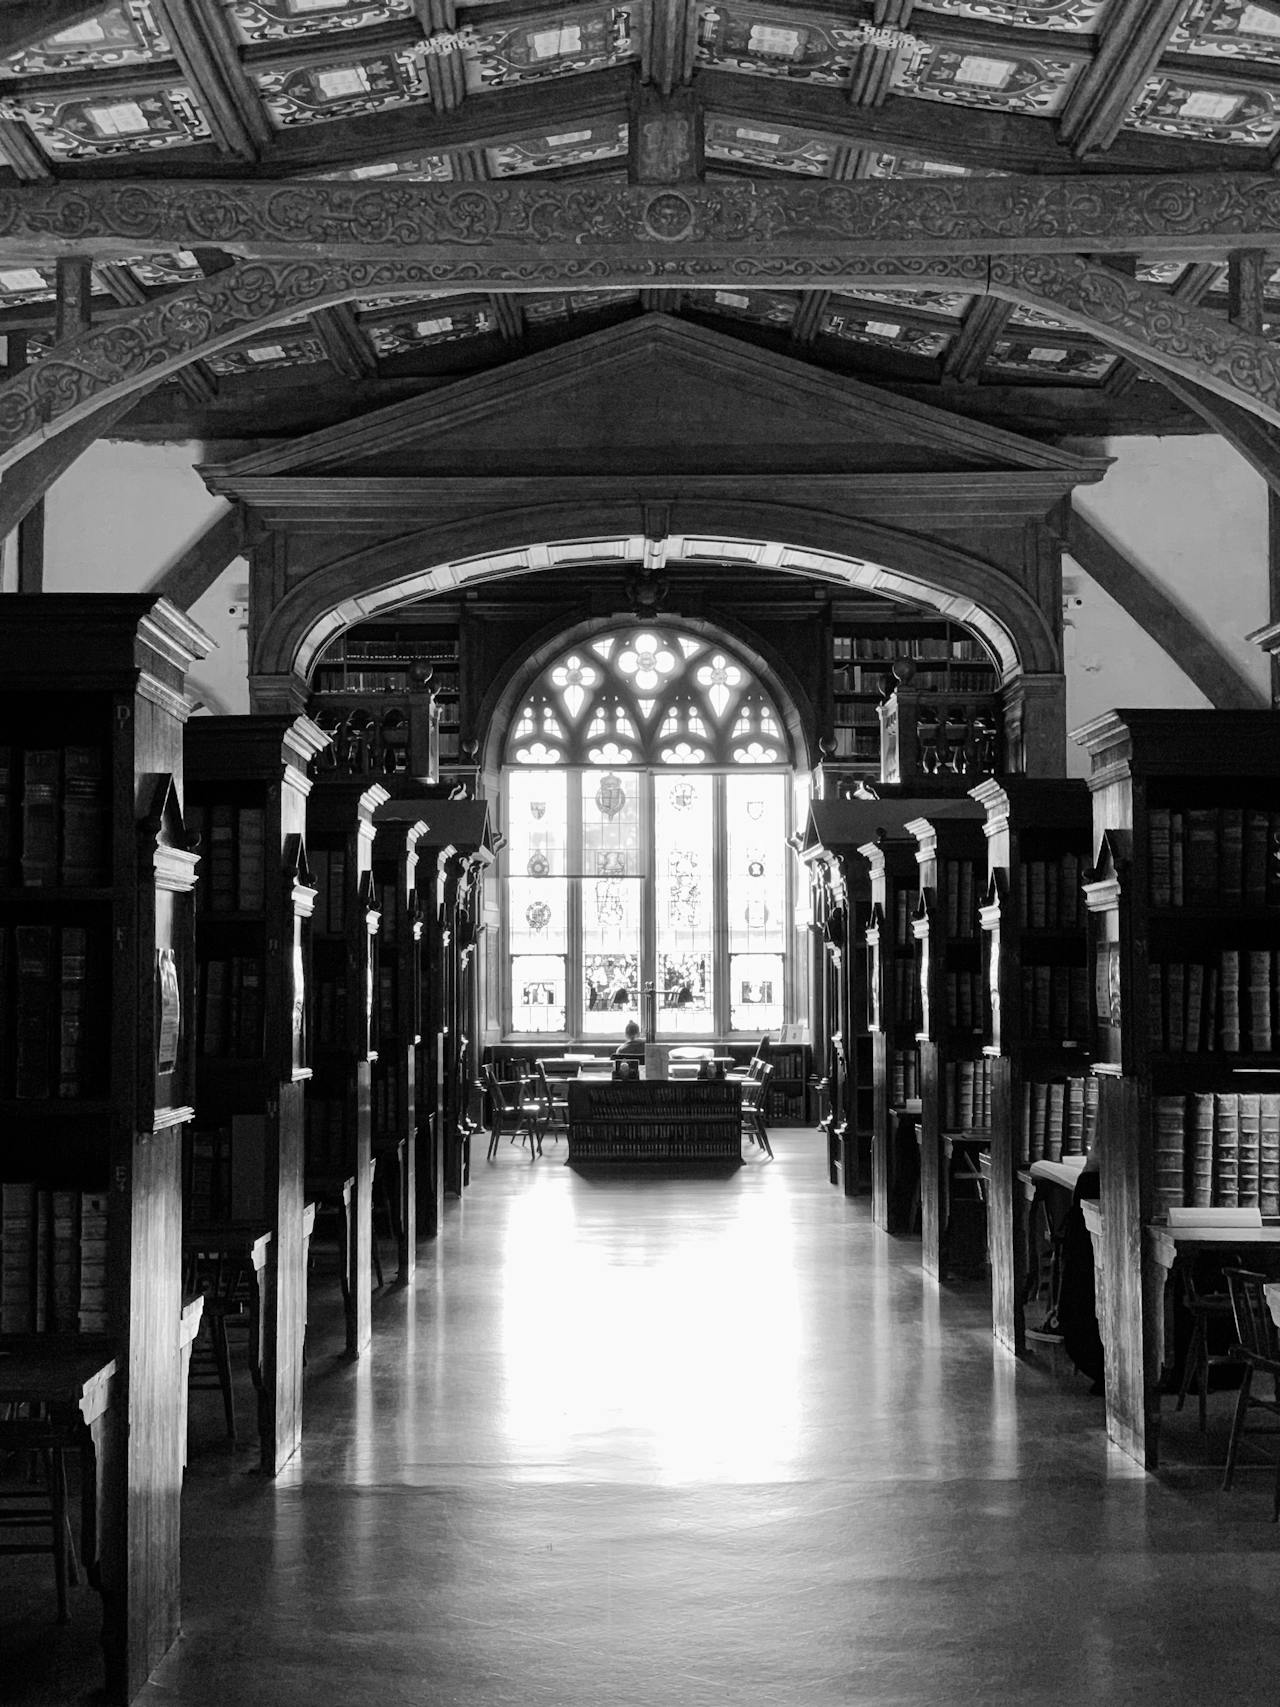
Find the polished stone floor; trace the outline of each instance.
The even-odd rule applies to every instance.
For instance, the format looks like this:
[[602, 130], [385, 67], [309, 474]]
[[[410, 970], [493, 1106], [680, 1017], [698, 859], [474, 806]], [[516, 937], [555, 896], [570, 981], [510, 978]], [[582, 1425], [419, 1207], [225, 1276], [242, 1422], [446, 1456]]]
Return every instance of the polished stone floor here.
[[[147, 1707], [402, 1707], [1016, 1707], [1272, 1700], [1280, 1637], [1280, 1533], [1269, 1521], [1269, 1473], [1250, 1470], [1227, 1497], [1216, 1489], [1230, 1395], [1216, 1395], [1207, 1445], [1187, 1411], [1170, 1432], [1171, 1471], [1156, 1481], [1106, 1444], [1099, 1402], [1073, 1372], [1013, 1362], [992, 1345], [982, 1289], [940, 1290], [921, 1276], [914, 1247], [874, 1230], [866, 1206], [828, 1187], [814, 1133], [777, 1133], [775, 1164], [753, 1158], [730, 1180], [585, 1182], [549, 1158], [534, 1166], [505, 1146], [422, 1255], [416, 1287], [378, 1300], [372, 1355], [348, 1366], [320, 1339], [310, 1367], [305, 1449], [274, 1484], [197, 1430], [185, 1495], [185, 1635], [138, 1700]], [[89, 1695], [5, 1695], [0, 1700], [89, 1700]]]

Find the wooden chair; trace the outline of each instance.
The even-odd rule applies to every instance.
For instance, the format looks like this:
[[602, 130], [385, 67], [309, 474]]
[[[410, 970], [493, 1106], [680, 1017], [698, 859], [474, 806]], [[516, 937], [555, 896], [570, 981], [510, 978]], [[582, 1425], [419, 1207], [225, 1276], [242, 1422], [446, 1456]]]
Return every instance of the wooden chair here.
[[763, 1062], [757, 1077], [743, 1083], [741, 1108], [743, 1136], [760, 1147], [769, 1159], [774, 1158], [767, 1130], [766, 1117], [768, 1084], [773, 1072], [772, 1063]]
[[1199, 1400], [1199, 1429], [1202, 1434], [1207, 1431], [1207, 1396], [1211, 1368], [1232, 1364], [1236, 1361], [1230, 1350], [1216, 1351], [1212, 1349], [1211, 1338], [1222, 1344], [1219, 1330], [1229, 1327], [1233, 1320], [1232, 1302], [1229, 1293], [1203, 1292], [1198, 1289], [1193, 1260], [1179, 1263], [1182, 1298], [1192, 1323], [1191, 1334], [1186, 1350], [1176, 1409], [1182, 1410], [1188, 1392], [1194, 1382]]
[[[0, 1419], [0, 1454], [11, 1453], [28, 1458], [28, 1482], [19, 1488], [0, 1491], [0, 1555], [49, 1554], [53, 1557], [59, 1624], [68, 1623], [67, 1588], [80, 1582], [67, 1507], [66, 1454], [79, 1446], [75, 1417], [63, 1421], [52, 1414], [30, 1417], [14, 1414]], [[13, 1533], [25, 1538], [11, 1541], [4, 1538]], [[48, 1532], [44, 1539], [37, 1539], [43, 1530]]]
[[544, 1061], [538, 1060], [535, 1065], [535, 1076], [533, 1094], [539, 1105], [540, 1134], [542, 1139], [550, 1137], [557, 1141], [562, 1135], [567, 1136], [568, 1128], [568, 1105], [567, 1090], [563, 1082], [553, 1082], [548, 1077]]
[[536, 1097], [529, 1095], [526, 1077], [503, 1080], [491, 1064], [483, 1068], [483, 1089], [487, 1092], [489, 1101], [490, 1135], [487, 1157], [490, 1161], [495, 1157], [502, 1134], [509, 1133], [510, 1142], [529, 1143], [531, 1160], [541, 1154], [540, 1103]]
[[[1227, 1269], [1225, 1273], [1238, 1339], [1231, 1353], [1245, 1367], [1234, 1414], [1222, 1485], [1224, 1492], [1232, 1486], [1239, 1441], [1246, 1431], [1280, 1436], [1278, 1429], [1251, 1431], [1246, 1428], [1247, 1412], [1256, 1408], [1280, 1417], [1280, 1342], [1265, 1297], [1266, 1276], [1252, 1271]], [[1272, 1520], [1280, 1520], [1280, 1457], [1277, 1453]], [[1271, 1396], [1263, 1396], [1254, 1391], [1254, 1377], [1260, 1374], [1270, 1380]]]
[[184, 1259], [183, 1289], [190, 1293], [203, 1293], [205, 1300], [199, 1331], [191, 1349], [188, 1374], [189, 1391], [218, 1391], [222, 1398], [227, 1439], [234, 1445], [237, 1441], [236, 1407], [231, 1350], [231, 1330], [242, 1330], [247, 1341], [253, 1332], [255, 1278], [251, 1260], [219, 1250], [187, 1253]]
[[620, 1057], [614, 1059], [612, 1066], [612, 1079], [638, 1081], [640, 1077], [640, 1068], [641, 1064], [638, 1059], [629, 1057]]

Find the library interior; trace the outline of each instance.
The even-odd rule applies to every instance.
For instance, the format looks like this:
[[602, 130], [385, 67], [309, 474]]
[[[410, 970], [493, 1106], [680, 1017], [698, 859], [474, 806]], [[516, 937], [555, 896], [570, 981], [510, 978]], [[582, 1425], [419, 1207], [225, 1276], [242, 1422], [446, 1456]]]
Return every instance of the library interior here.
[[1280, 1254], [1280, 0], [7, 0], [0, 31], [0, 1700], [21, 1707], [388, 1703], [1023, 1707], [1263, 1697], [1280, 1636]]

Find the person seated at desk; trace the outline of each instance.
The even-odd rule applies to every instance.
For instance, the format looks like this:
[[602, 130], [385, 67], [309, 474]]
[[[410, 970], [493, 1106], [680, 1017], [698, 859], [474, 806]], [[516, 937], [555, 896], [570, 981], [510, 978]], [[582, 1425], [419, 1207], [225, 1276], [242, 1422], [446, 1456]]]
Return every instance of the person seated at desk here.
[[643, 1061], [645, 1054], [645, 1046], [639, 1024], [634, 1020], [629, 1020], [624, 1029], [624, 1041], [618, 1045], [613, 1054], [614, 1060], [626, 1060]]

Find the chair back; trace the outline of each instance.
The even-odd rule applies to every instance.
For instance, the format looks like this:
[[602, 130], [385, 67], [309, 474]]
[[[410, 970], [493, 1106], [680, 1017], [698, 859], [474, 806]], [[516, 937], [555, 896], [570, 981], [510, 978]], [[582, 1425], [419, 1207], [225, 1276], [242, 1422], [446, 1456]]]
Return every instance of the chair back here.
[[1226, 1269], [1225, 1274], [1236, 1325], [1237, 1338], [1241, 1349], [1252, 1356], [1271, 1362], [1280, 1361], [1280, 1341], [1263, 1291], [1268, 1277], [1256, 1272], [1239, 1269]]
[[506, 1080], [501, 1079], [492, 1063], [486, 1063], [482, 1068], [483, 1079], [495, 1107], [509, 1112], [519, 1103], [522, 1082], [518, 1079]]
[[617, 1080], [639, 1080], [640, 1074], [640, 1063], [638, 1059], [622, 1057], [614, 1059], [612, 1067], [612, 1079]]
[[773, 1064], [768, 1062], [759, 1062], [760, 1069], [757, 1075], [744, 1082], [742, 1088], [742, 1105], [745, 1110], [759, 1111], [764, 1109], [768, 1081], [774, 1070]]

